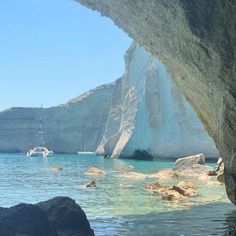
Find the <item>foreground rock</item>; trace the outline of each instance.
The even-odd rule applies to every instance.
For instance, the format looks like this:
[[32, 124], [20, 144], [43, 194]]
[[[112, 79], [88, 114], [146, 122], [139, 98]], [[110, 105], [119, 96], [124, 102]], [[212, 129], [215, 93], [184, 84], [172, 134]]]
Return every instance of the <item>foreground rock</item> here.
[[85, 174], [90, 175], [103, 175], [101, 176], [106, 175], [106, 172], [103, 170], [96, 167], [92, 167], [90, 168], [89, 168]]
[[94, 232], [90, 227], [90, 225], [84, 212], [75, 202], [75, 201], [67, 197], [57, 197], [47, 201], [38, 203], [34, 205], [30, 204], [21, 204], [8, 208], [0, 208], [0, 235], [5, 236], [64, 236], [94, 236]]
[[146, 189], [150, 190], [154, 193], [156, 193], [160, 194], [166, 191], [170, 188], [170, 186], [161, 184], [157, 182], [153, 182], [148, 184], [147, 184], [143, 187]]

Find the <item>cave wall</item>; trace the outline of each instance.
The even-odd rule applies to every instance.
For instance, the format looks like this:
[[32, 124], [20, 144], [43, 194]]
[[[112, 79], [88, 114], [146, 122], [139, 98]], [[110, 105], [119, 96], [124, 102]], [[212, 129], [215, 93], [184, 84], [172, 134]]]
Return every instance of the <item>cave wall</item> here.
[[94, 10], [98, 10], [103, 15], [110, 17], [118, 26], [122, 28], [134, 39], [161, 60], [166, 66], [169, 72], [179, 88], [193, 106], [209, 133], [213, 138], [225, 164], [225, 169], [226, 189], [229, 197], [232, 202], [236, 202], [236, 86], [236, 5], [234, 0], [210, 0], [208, 1], [202, 0], [195, 1], [183, 0], [78, 0], [77, 1]]

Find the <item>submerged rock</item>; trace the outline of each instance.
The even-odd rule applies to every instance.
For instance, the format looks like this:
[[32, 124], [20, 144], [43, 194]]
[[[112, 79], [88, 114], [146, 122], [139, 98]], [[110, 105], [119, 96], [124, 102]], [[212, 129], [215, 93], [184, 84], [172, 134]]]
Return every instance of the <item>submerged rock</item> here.
[[162, 199], [172, 201], [181, 200], [185, 200], [190, 197], [196, 196], [197, 194], [196, 188], [194, 183], [190, 182], [180, 181], [177, 185], [169, 186], [165, 184], [160, 184], [159, 182], [155, 182], [149, 183], [144, 186], [144, 188], [149, 190], [162, 196]]
[[170, 189], [168, 190], [163, 192], [162, 195], [162, 199], [164, 200], [173, 201], [186, 200], [187, 198], [183, 195], [177, 191], [175, 190]]
[[177, 172], [170, 169], [165, 169], [167, 170], [162, 170], [154, 174], [149, 175], [148, 177], [151, 178], [158, 178], [163, 179], [178, 178], [180, 176]]
[[30, 204], [21, 204], [8, 208], [0, 208], [0, 235], [5, 236], [14, 236], [18, 235], [31, 236], [94, 236], [94, 232], [90, 227], [90, 225], [84, 212], [75, 202], [75, 201], [67, 197], [57, 197], [47, 201], [38, 203], [34, 205]]
[[182, 181], [178, 183], [177, 186], [184, 189], [192, 189], [190, 188], [195, 189], [196, 189], [196, 185], [192, 182], [186, 181]]
[[53, 171], [59, 171], [64, 169], [60, 166], [52, 166], [48, 168]]
[[151, 182], [153, 183], [149, 183], [144, 186], [144, 188], [150, 190], [154, 193], [156, 193], [160, 194], [166, 191], [170, 188], [170, 186], [161, 184], [158, 182]]
[[173, 186], [171, 189], [176, 191], [183, 195], [183, 196], [192, 197], [197, 195], [196, 187], [195, 186], [192, 182], [187, 182], [183, 181], [179, 183], [178, 184]]
[[142, 173], [134, 172], [126, 172], [128, 173], [123, 173], [118, 176], [122, 177], [131, 178], [137, 179], [142, 178], [146, 178], [147, 175]]
[[119, 185], [120, 188], [124, 188], [125, 189], [129, 188], [133, 188], [133, 185], [123, 183]]
[[90, 175], [106, 175], [107, 173], [103, 170], [96, 167], [93, 167], [89, 168], [85, 174]]

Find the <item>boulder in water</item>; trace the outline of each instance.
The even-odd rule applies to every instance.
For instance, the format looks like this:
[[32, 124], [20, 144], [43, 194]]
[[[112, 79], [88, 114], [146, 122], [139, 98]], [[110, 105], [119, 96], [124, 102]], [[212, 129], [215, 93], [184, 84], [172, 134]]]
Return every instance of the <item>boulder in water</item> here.
[[89, 188], [95, 188], [96, 187], [96, 183], [95, 180], [92, 180], [90, 183], [86, 184], [86, 187]]
[[213, 171], [215, 170], [211, 167], [207, 165], [205, 165], [205, 157], [203, 154], [200, 154], [192, 156], [176, 159], [175, 166], [171, 169], [174, 171], [179, 172], [177, 173], [183, 176], [198, 177], [198, 178], [203, 180], [207, 180], [208, 177], [208, 173]]
[[196, 155], [180, 158], [176, 160], [175, 165], [172, 169], [176, 171], [181, 171], [189, 168], [196, 164], [203, 165], [205, 165], [205, 156], [203, 154], [200, 154]]

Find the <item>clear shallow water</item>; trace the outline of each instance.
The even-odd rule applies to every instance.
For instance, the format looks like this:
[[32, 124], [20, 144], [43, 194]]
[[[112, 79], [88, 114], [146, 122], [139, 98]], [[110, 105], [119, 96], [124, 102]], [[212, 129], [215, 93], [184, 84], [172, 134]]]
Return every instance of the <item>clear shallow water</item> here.
[[[72, 155], [55, 155], [47, 159], [39, 158], [28, 158], [24, 155], [16, 154], [0, 154], [0, 206], [11, 206], [22, 202], [33, 203], [45, 200], [55, 196], [68, 196], [74, 199], [84, 209], [97, 236], [108, 236], [119, 235], [124, 236], [153, 235], [223, 235], [226, 230], [232, 227], [236, 221], [236, 207], [228, 202], [223, 186], [214, 182], [199, 182], [197, 185], [199, 195], [187, 202], [180, 203], [176, 203], [164, 201], [158, 196], [150, 193], [142, 188], [145, 184], [154, 181], [151, 179], [133, 179], [120, 176], [122, 173], [130, 171], [130, 165], [134, 166], [133, 171], [149, 174], [154, 173], [161, 169], [170, 167], [174, 164], [170, 162], [151, 162], [128, 160], [112, 160], [94, 156]], [[93, 166], [104, 169], [107, 173], [104, 177], [89, 176], [84, 174], [88, 168]], [[97, 189], [87, 189], [83, 186], [94, 178], [97, 183]], [[63, 167], [62, 171], [57, 172], [49, 170], [49, 166], [59, 165]], [[172, 182], [168, 181], [166, 183], [172, 184], [181, 180], [172, 180]]]

